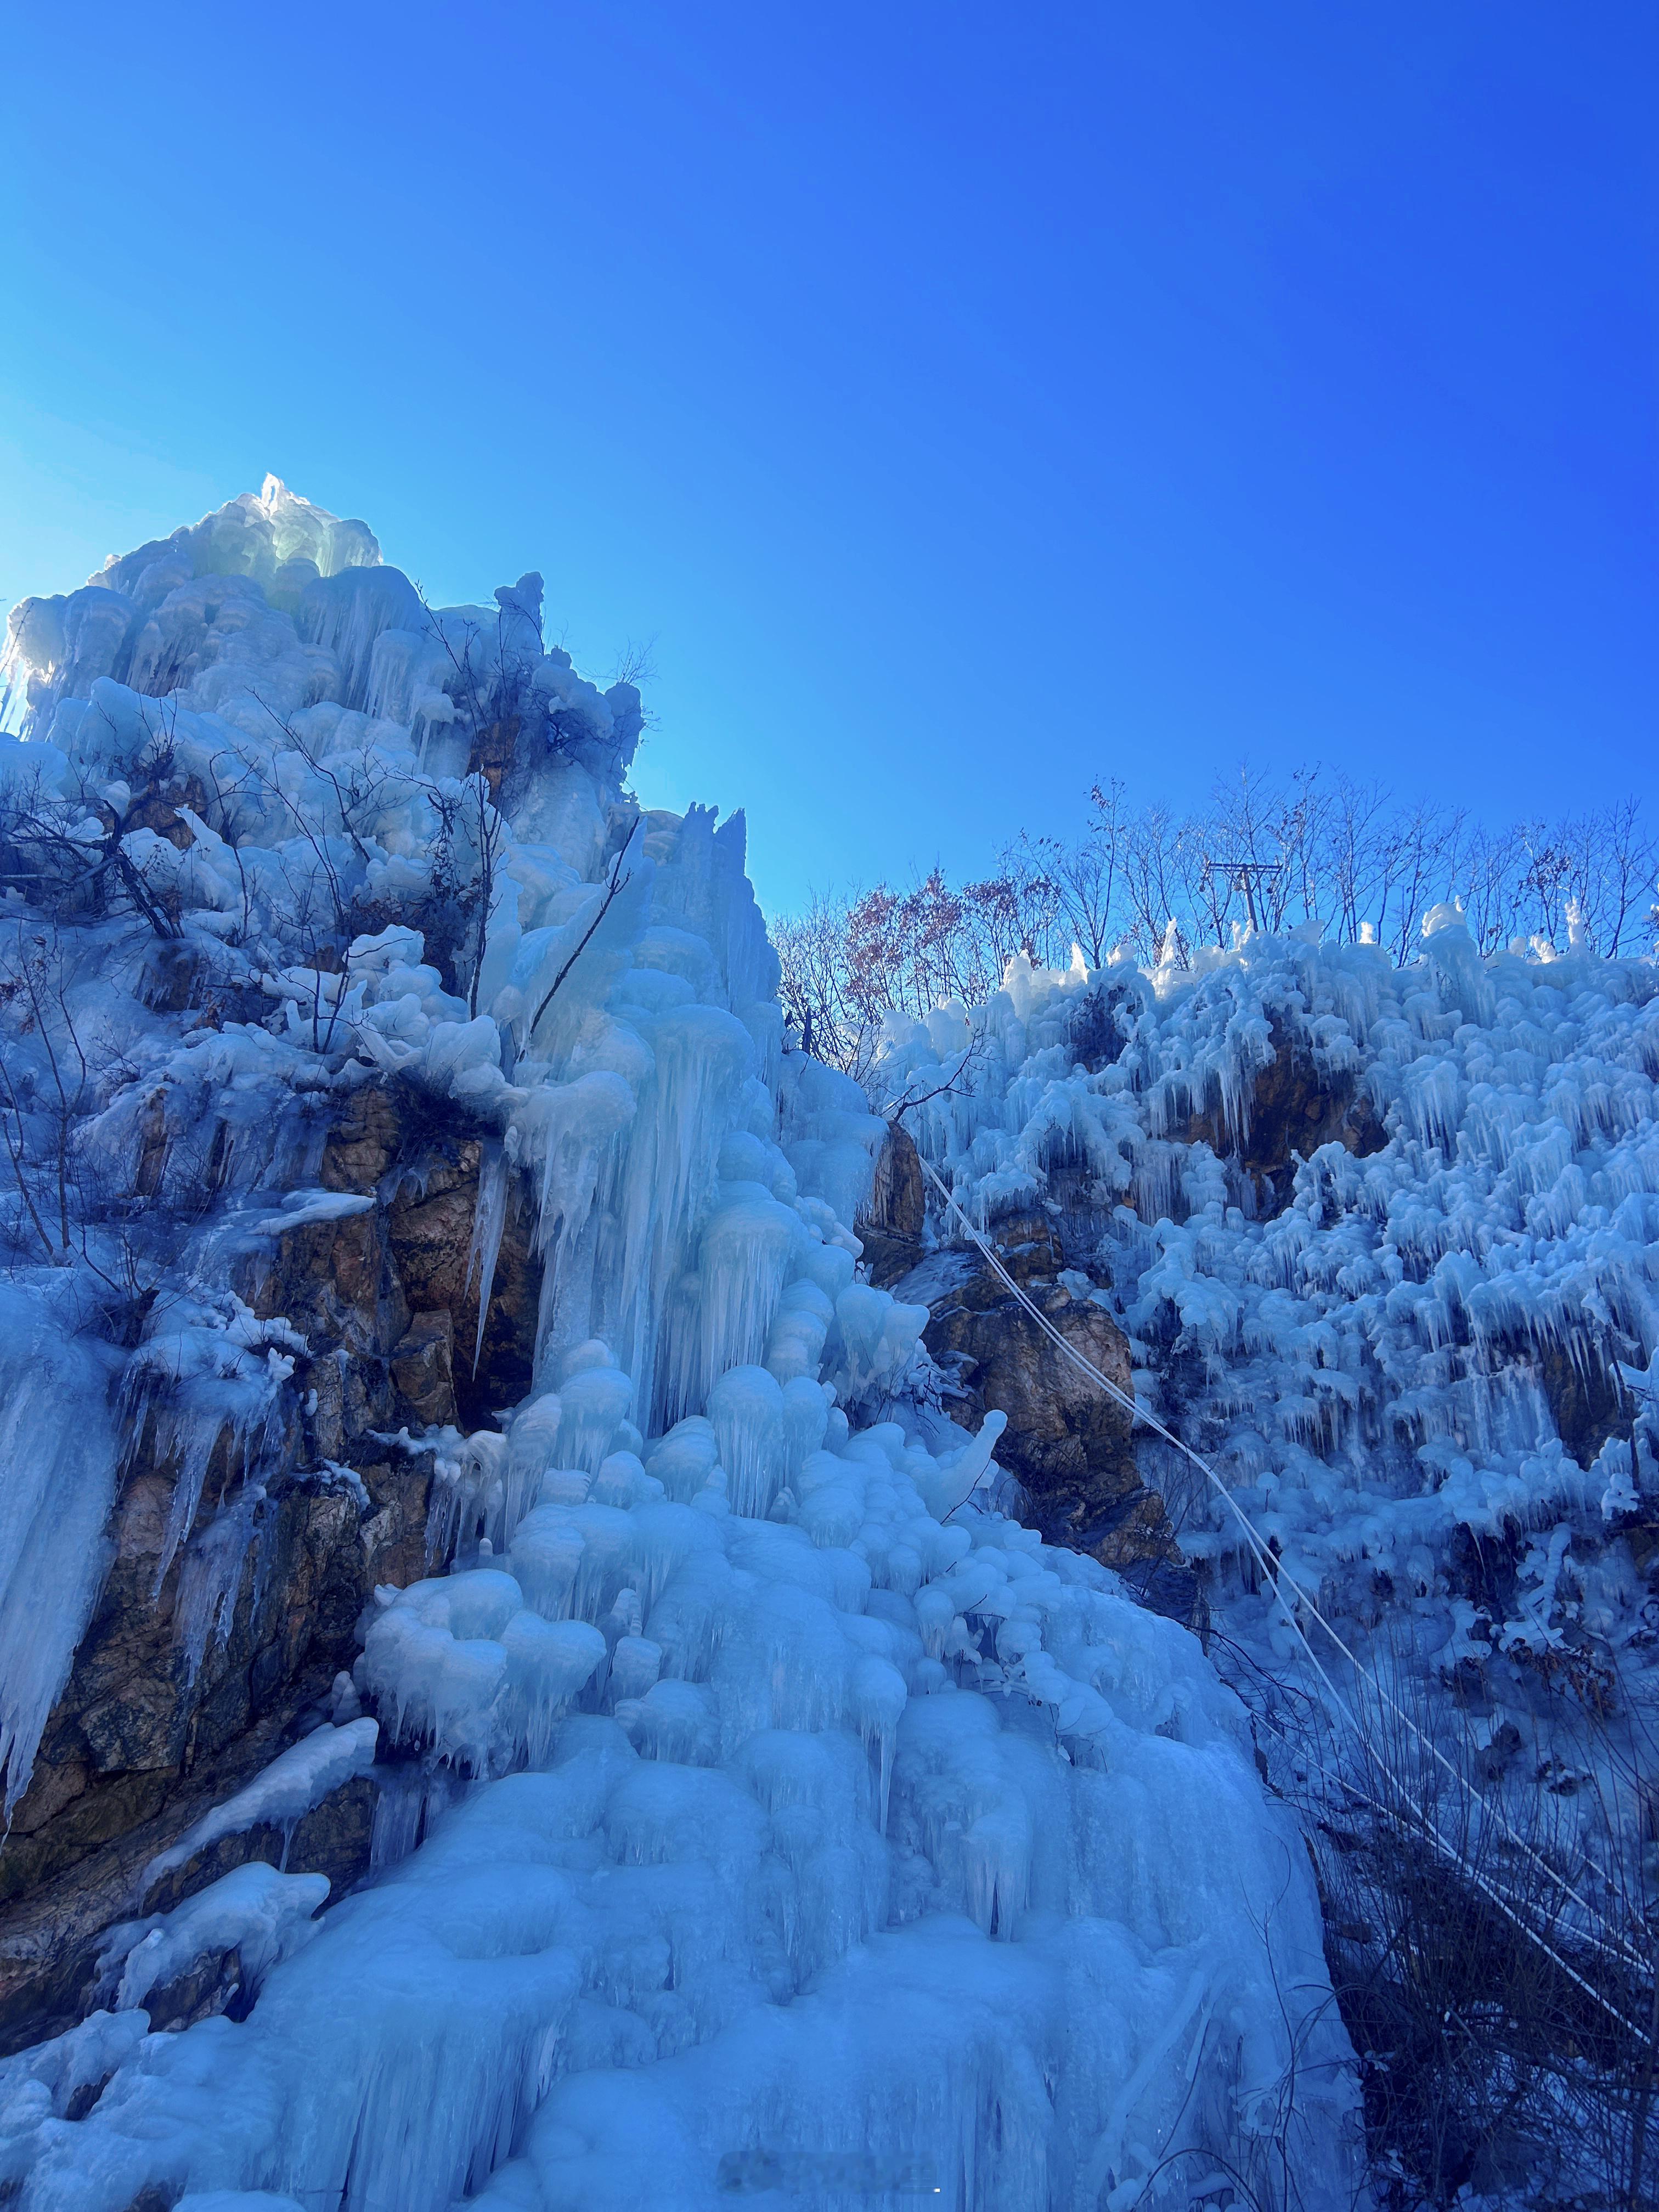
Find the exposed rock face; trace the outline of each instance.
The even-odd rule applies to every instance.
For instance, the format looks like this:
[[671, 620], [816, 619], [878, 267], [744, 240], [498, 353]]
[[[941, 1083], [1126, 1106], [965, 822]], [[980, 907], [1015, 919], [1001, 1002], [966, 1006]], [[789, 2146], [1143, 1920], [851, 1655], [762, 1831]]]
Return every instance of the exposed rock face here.
[[[955, 1417], [977, 1424], [990, 1409], [1002, 1410], [1009, 1421], [996, 1456], [1024, 1494], [1020, 1516], [1050, 1542], [1087, 1552], [1122, 1574], [1146, 1602], [1187, 1623], [1198, 1620], [1202, 1605], [1196, 1578], [1178, 1552], [1162, 1497], [1142, 1482], [1137, 1468], [1132, 1418], [1062, 1354], [1004, 1284], [970, 1249], [951, 1249], [928, 1256], [927, 1190], [916, 1147], [902, 1122], [890, 1122], [858, 1231], [870, 1280], [932, 1310], [923, 1342], [963, 1395], [951, 1403]], [[1059, 1227], [1039, 1212], [1006, 1216], [996, 1224], [995, 1240], [1004, 1264], [1062, 1336], [1126, 1392], [1133, 1388], [1127, 1340], [1106, 1310], [1058, 1279], [1071, 1269]], [[1110, 1006], [1091, 1000], [1092, 1029], [1076, 1042], [1106, 1057], [1116, 1034]]]
[[[390, 1359], [393, 1388], [434, 1410], [420, 1418], [475, 1429], [530, 1389], [541, 1271], [530, 1252], [527, 1219], [514, 1214], [512, 1202], [495, 1270], [490, 1305], [474, 1372], [480, 1285], [471, 1258], [475, 1212], [485, 1134], [468, 1130], [452, 1101], [440, 1108], [414, 1086], [395, 1085], [359, 1091], [328, 1141], [319, 1178], [324, 1188], [379, 1195], [378, 1209], [329, 1227], [360, 1232], [352, 1243], [360, 1270], [345, 1304], [356, 1310], [368, 1299], [369, 1272], [376, 1276], [374, 1299], [388, 1301], [374, 1342], [374, 1353]], [[320, 1282], [315, 1267], [307, 1278], [311, 1306], [325, 1324], [342, 1291], [328, 1272], [340, 1263], [341, 1247], [330, 1243]], [[403, 1324], [388, 1346], [386, 1329], [400, 1316]], [[302, 1330], [307, 1324], [281, 1306], [259, 1310], [283, 1310]]]
[[[967, 1253], [956, 1263], [928, 1253], [927, 1192], [915, 1146], [902, 1123], [891, 1124], [859, 1230], [870, 1280], [932, 1307], [926, 1346], [965, 1394], [952, 1407], [964, 1420], [1000, 1407], [1010, 1423], [997, 1456], [1025, 1492], [1024, 1517], [1051, 1541], [1088, 1551], [1126, 1576], [1147, 1602], [1183, 1620], [1202, 1624], [1198, 1579], [1180, 1556], [1162, 1497], [1139, 1480], [1130, 1418], [1066, 1359], [999, 1280]], [[1275, 1215], [1289, 1202], [1297, 1163], [1333, 1140], [1359, 1158], [1381, 1151], [1389, 1137], [1370, 1098], [1352, 1076], [1322, 1073], [1305, 1044], [1271, 1016], [1273, 1055], [1256, 1073], [1240, 1132], [1230, 1131], [1218, 1105], [1192, 1115], [1179, 1134], [1188, 1143], [1203, 1142], [1238, 1171], [1259, 1218]], [[1058, 1280], [1062, 1271], [1091, 1273], [1091, 1255], [1109, 1224], [1110, 1206], [1085, 1167], [1063, 1163], [1049, 1169], [1050, 1212], [1012, 1215], [995, 1224], [1003, 1260], [1061, 1334], [1124, 1389], [1131, 1387], [1128, 1345], [1108, 1311]], [[1074, 1061], [1094, 1072], [1117, 1058], [1132, 1028], [1136, 994], [1102, 986], [1079, 998], [1066, 1039]], [[1547, 1383], [1565, 1410], [1574, 1449], [1586, 1460], [1607, 1431], [1607, 1407], [1589, 1405], [1590, 1387], [1564, 1373]]]
[[[1131, 1416], [1063, 1356], [997, 1276], [973, 1253], [932, 1261], [900, 1286], [900, 1296], [927, 1297], [933, 1310], [924, 1343], [966, 1396], [951, 1409], [960, 1419], [1000, 1408], [1009, 1419], [996, 1456], [1025, 1493], [1021, 1516], [1051, 1542], [1088, 1553], [1121, 1573], [1147, 1603], [1184, 1621], [1193, 1619], [1198, 1601], [1197, 1583], [1176, 1548], [1162, 1497], [1142, 1483], [1136, 1463]], [[1063, 1337], [1122, 1389], [1133, 1389], [1127, 1340], [1106, 1310], [1058, 1279], [1066, 1263], [1058, 1237], [1046, 1216], [1036, 1212], [1006, 1217], [996, 1224], [996, 1244], [1003, 1264]]]
[[916, 1264], [923, 1251], [927, 1213], [926, 1186], [916, 1146], [901, 1121], [889, 1122], [887, 1137], [878, 1157], [870, 1195], [857, 1224], [857, 1233], [864, 1247], [863, 1260], [871, 1280], [879, 1287], [890, 1287]]
[[1093, 1073], [1118, 1059], [1133, 1025], [1136, 1000], [1134, 993], [1099, 981], [1080, 996], [1066, 1024], [1066, 1046], [1073, 1060]]
[[[508, 1213], [477, 1374], [472, 1371], [479, 1290], [469, 1265], [483, 1140], [404, 1085], [361, 1090], [343, 1103], [325, 1144], [318, 1180], [325, 1189], [375, 1196], [373, 1208], [288, 1231], [268, 1262], [246, 1261], [239, 1291], [260, 1319], [281, 1316], [307, 1340], [283, 1398], [284, 1421], [250, 1470], [221, 1438], [203, 1489], [198, 1531], [228, 1501], [248, 1498], [252, 1534], [223, 1642], [211, 1636], [193, 1680], [179, 1634], [186, 1545], [156, 1584], [179, 1460], [160, 1444], [155, 1418], [141, 1414], [110, 1524], [113, 1563], [0, 1854], [0, 2050], [15, 2049], [69, 2025], [87, 2008], [99, 1932], [114, 1920], [170, 1907], [246, 1859], [263, 1856], [329, 1876], [337, 1898], [368, 1868], [374, 1790], [366, 1781], [346, 1785], [284, 1837], [267, 1828], [223, 1838], [140, 1896], [134, 1887], [144, 1864], [300, 1736], [327, 1718], [332, 1678], [355, 1657], [356, 1623], [377, 1583], [408, 1583], [424, 1572], [432, 1458], [384, 1442], [404, 1426], [478, 1425], [526, 1393], [540, 1279], [524, 1223]], [[179, 1995], [182, 2017], [216, 2003], [206, 1988]]]
[[1282, 1211], [1290, 1200], [1296, 1160], [1334, 1140], [1357, 1157], [1368, 1157], [1383, 1149], [1388, 1135], [1370, 1102], [1351, 1074], [1334, 1078], [1322, 1073], [1306, 1048], [1272, 1018], [1273, 1057], [1257, 1072], [1248, 1109], [1248, 1126], [1242, 1144], [1235, 1143], [1225, 1131], [1218, 1109], [1194, 1115], [1182, 1133], [1187, 1142], [1206, 1141], [1218, 1157], [1231, 1159], [1255, 1186], [1258, 1218], [1269, 1218]]
[[1568, 1348], [1547, 1343], [1538, 1350], [1537, 1359], [1540, 1378], [1562, 1441], [1581, 1466], [1589, 1469], [1609, 1437], [1631, 1437], [1636, 1408], [1632, 1396], [1621, 1388], [1615, 1372], [1599, 1364], [1579, 1364]]

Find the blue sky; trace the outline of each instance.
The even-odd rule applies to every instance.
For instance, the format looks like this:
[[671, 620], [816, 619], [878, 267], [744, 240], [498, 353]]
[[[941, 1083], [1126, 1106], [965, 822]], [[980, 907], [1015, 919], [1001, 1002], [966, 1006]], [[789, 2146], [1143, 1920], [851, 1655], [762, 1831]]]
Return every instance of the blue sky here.
[[932, 861], [970, 872], [1015, 828], [1064, 829], [1100, 776], [1182, 805], [1237, 763], [1326, 763], [1510, 817], [1652, 786], [1659, 665], [1659, 16], [1650, 4], [1383, 0], [1043, 6], [470, 5], [113, 8], [19, 11], [6, 33], [5, 313], [0, 319], [0, 600], [74, 585], [93, 565], [276, 474], [336, 512], [362, 515], [434, 598], [477, 598], [534, 566], [578, 665], [603, 676], [626, 639], [656, 635], [658, 722], [636, 778], [648, 802], [747, 806], [752, 872], [768, 905]]

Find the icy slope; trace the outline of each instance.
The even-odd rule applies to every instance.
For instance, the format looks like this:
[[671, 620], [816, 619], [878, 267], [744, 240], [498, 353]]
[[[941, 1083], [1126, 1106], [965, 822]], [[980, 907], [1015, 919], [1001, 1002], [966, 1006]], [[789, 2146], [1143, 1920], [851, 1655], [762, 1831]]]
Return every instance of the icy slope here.
[[[243, 1869], [108, 1934], [106, 2015], [0, 2066], [0, 2172], [30, 2212], [107, 2212], [225, 2190], [355, 2208], [700, 2206], [736, 2174], [778, 2204], [870, 2203], [902, 2184], [962, 2208], [1176, 2205], [1234, 2170], [1267, 2203], [1346, 2201], [1353, 2105], [1302, 1842], [1260, 1790], [1240, 1710], [1185, 1632], [1133, 1606], [1106, 1571], [991, 1511], [995, 1420], [976, 1439], [897, 1401], [926, 1313], [857, 1279], [852, 1223], [884, 1133], [854, 1085], [784, 1048], [774, 960], [744, 874], [742, 820], [642, 814], [623, 785], [640, 724], [630, 687], [599, 693], [541, 643], [539, 579], [499, 591], [495, 609], [428, 611], [368, 537], [275, 485], [13, 619], [23, 736], [3, 751], [17, 985], [6, 999], [15, 1143], [8, 1290], [67, 1389], [111, 1371], [112, 1426], [31, 1425], [3, 1473], [12, 1556], [48, 1558], [39, 1642], [0, 1622], [0, 1686], [15, 1796], [97, 1593], [99, 1522], [117, 1456], [149, 1423], [173, 1480], [160, 1548], [180, 1558], [182, 1680], [258, 1585], [260, 1471], [291, 1425], [301, 1331], [228, 1294], [231, 1263], [386, 1200], [318, 1187], [319, 1149], [348, 1101], [393, 1082], [486, 1133], [472, 1254], [486, 1308], [507, 1220], [528, 1206], [545, 1263], [530, 1395], [495, 1426], [396, 1440], [430, 1474], [429, 1575], [374, 1594], [335, 1719], [175, 1847], [295, 1814], [380, 1745], [380, 1873], [313, 1922], [316, 1876]], [[243, 2012], [148, 2036], [135, 2003], [198, 1958], [234, 1953]], [[72, 1048], [88, 1064], [66, 1106], [51, 1072]]]
[[[1140, 1396], [1212, 1462], [1297, 1581], [1379, 1663], [1455, 1689], [1475, 1741], [1526, 1770], [1556, 1757], [1569, 1688], [1643, 1725], [1653, 1697], [1647, 1658], [1659, 1612], [1643, 1574], [1659, 1479], [1638, 1383], [1659, 1345], [1659, 978], [1650, 961], [1601, 961], [1585, 947], [1521, 946], [1483, 962], [1452, 906], [1427, 916], [1421, 958], [1398, 971], [1378, 948], [1255, 939], [1190, 972], [1121, 966], [1061, 976], [1018, 967], [988, 1008], [896, 1027], [881, 1079], [895, 1098], [953, 1085], [906, 1117], [920, 1145], [981, 1219], [1033, 1201], [1047, 1206], [1073, 1249], [1104, 1261], [1136, 1355]], [[1211, 1602], [1273, 1663], [1299, 1664], [1299, 1647], [1272, 1592], [1261, 1592], [1238, 1528], [1188, 1469], [1148, 1440], [1141, 1453], [1183, 1506], [1182, 1547], [1214, 1564]]]

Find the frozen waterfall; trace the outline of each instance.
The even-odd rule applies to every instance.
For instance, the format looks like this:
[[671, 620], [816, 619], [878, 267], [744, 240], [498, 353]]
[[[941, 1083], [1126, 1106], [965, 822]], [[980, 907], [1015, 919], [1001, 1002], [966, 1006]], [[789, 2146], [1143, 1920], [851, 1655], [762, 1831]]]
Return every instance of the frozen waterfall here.
[[[0, 2180], [24, 2212], [129, 2212], [137, 2204], [404, 2212], [711, 2207], [738, 2188], [778, 2207], [937, 2203], [966, 2212], [1182, 2207], [1235, 2172], [1268, 2205], [1346, 2203], [1356, 2172], [1356, 2087], [1330, 1995], [1306, 1850], [1258, 1779], [1243, 1713], [1186, 1632], [1134, 1605], [1111, 1573], [993, 1510], [994, 1449], [906, 1395], [925, 1311], [860, 1279], [853, 1222], [884, 1130], [854, 1085], [785, 1047], [774, 958], [744, 872], [742, 820], [642, 812], [624, 785], [640, 719], [630, 686], [597, 690], [540, 642], [538, 579], [433, 615], [368, 537], [275, 485], [14, 617], [14, 727], [0, 750], [14, 838], [44, 822], [98, 881], [58, 924], [52, 987], [91, 1065], [71, 1134], [84, 1185], [144, 1194], [148, 1216], [88, 1207], [66, 1267], [16, 1230], [7, 1339], [35, 1347], [7, 1396], [0, 1701], [15, 1796], [94, 1601], [122, 1420], [161, 1422], [183, 1471], [167, 1541], [201, 1564], [200, 1649], [225, 1634], [267, 1522], [264, 1470], [293, 1413], [303, 1331], [228, 1294], [226, 1256], [374, 1208], [316, 1185], [321, 1133], [341, 1103], [395, 1081], [486, 1143], [472, 1260], [488, 1304], [508, 1208], [528, 1207], [544, 1269], [530, 1392], [494, 1426], [404, 1437], [434, 1466], [428, 1574], [375, 1592], [327, 1735], [210, 1832], [295, 1817], [380, 1747], [378, 1870], [315, 1917], [317, 1877], [251, 1869], [117, 1933], [103, 2013], [0, 2064]], [[151, 2033], [141, 2004], [164, 1970], [240, 1939], [254, 1994], [243, 2013]], [[96, 1320], [146, 1218], [182, 1224], [122, 1342]], [[145, 982], [162, 957], [225, 979], [211, 1022]], [[34, 1152], [53, 1142], [49, 1080], [13, 1039]], [[163, 834], [131, 814], [161, 765], [179, 795]], [[1112, 1103], [1073, 1101], [1078, 1143]]]

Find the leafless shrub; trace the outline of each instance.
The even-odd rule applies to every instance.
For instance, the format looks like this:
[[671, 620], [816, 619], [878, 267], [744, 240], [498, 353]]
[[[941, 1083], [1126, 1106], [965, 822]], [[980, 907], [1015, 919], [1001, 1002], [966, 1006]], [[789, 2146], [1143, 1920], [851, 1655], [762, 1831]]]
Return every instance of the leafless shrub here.
[[632, 868], [624, 866], [640, 817], [636, 817], [609, 869], [595, 911], [578, 942], [559, 968], [538, 1005], [526, 1034], [532, 1036], [556, 994], [619, 896], [632, 880]]
[[133, 765], [135, 782], [122, 805], [114, 802], [119, 785], [64, 798], [47, 789], [39, 770], [0, 791], [0, 886], [20, 893], [52, 921], [93, 920], [124, 908], [137, 915], [159, 939], [176, 939], [181, 933], [177, 905], [166, 890], [154, 883], [131, 847], [134, 835], [173, 816], [175, 807], [199, 795], [177, 774], [173, 746], [165, 729], [144, 748]]
[[[150, 1205], [142, 1161], [136, 1182], [86, 1139], [89, 1118], [100, 1103], [70, 986], [70, 968], [52, 924], [21, 921], [0, 936], [0, 1017], [5, 1027], [0, 1070], [0, 1263], [9, 1270], [84, 1266], [103, 1324], [118, 1331], [154, 1299], [167, 1261], [188, 1227], [212, 1202], [204, 1131], [187, 1139], [198, 1154], [194, 1169], [174, 1177], [185, 1199], [160, 1212]], [[105, 1061], [100, 1073], [106, 1085], [131, 1073], [120, 1061]]]
[[657, 637], [653, 635], [643, 640], [625, 639], [616, 657], [611, 673], [611, 682], [629, 684], [637, 689], [656, 680], [659, 672], [656, 658]]
[[[1638, 2212], [1659, 2202], [1652, 2111], [1659, 2002], [1652, 1960], [1656, 1917], [1628, 1831], [1609, 1802], [1553, 1795], [1547, 1767], [1499, 1776], [1468, 1738], [1451, 1741], [1406, 1652], [1382, 1656], [1391, 1702], [1357, 1692], [1364, 1741], [1336, 1726], [1328, 1706], [1262, 1674], [1237, 1646], [1218, 1638], [1216, 1657], [1253, 1709], [1263, 1773], [1301, 1812], [1319, 1877], [1333, 1988], [1360, 2063], [1374, 2196], [1389, 2212], [1453, 2205], [1462, 2191], [1568, 2212]], [[1581, 1711], [1584, 1771], [1607, 1773], [1632, 1754], [1613, 1735], [1599, 1703]], [[1571, 1729], [1573, 1715], [1556, 1715], [1557, 1733]]]

